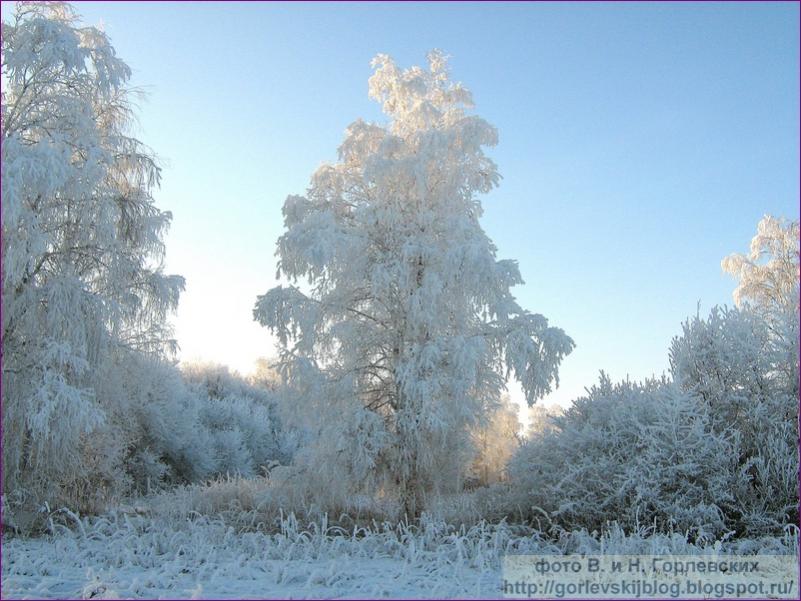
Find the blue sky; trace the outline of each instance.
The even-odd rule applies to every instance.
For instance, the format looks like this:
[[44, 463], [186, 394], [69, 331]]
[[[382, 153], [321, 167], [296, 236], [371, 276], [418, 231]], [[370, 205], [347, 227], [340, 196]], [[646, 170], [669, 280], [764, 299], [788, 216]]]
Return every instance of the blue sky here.
[[584, 391], [604, 368], [615, 378], [641, 378], [668, 369], [667, 347], [687, 316], [730, 301], [735, 282], [720, 272], [720, 260], [731, 251], [746, 251], [758, 220], [764, 213], [799, 218], [799, 4], [454, 4], [80, 3], [75, 4], [87, 23], [102, 24], [149, 98], [141, 104], [139, 134], [165, 160], [164, 179], [157, 203], [175, 214], [168, 242], [168, 269], [185, 275], [188, 283], [175, 322], [183, 360], [210, 359], [247, 372], [258, 355], [273, 355], [272, 337], [250, 320], [254, 299], [275, 284], [274, 242], [282, 230], [281, 205], [288, 194], [302, 193], [318, 164], [333, 159], [345, 127], [356, 118], [381, 119], [377, 106], [366, 97], [371, 57], [388, 52], [403, 66], [423, 63], [428, 49], [439, 47], [452, 56], [452, 75], [473, 91], [477, 113], [499, 128], [500, 145], [491, 151], [504, 178], [499, 188], [484, 199], [484, 227], [497, 244], [501, 258], [517, 258], [527, 285], [515, 289], [522, 306], [546, 316], [573, 337], [578, 347], [562, 364], [562, 388], [546, 400], [564, 404]]

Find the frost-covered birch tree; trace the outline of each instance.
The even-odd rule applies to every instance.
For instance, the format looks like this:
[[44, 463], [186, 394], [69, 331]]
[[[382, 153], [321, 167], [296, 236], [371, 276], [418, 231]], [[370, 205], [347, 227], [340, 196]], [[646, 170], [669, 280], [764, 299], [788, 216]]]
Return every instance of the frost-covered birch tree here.
[[388, 122], [380, 124], [356, 120], [347, 129], [335, 163], [323, 165], [313, 174], [306, 196], [288, 196], [283, 208], [286, 231], [278, 241], [279, 274], [289, 282], [258, 297], [253, 317], [273, 331], [280, 341], [285, 374], [298, 392], [298, 401], [318, 422], [317, 444], [328, 460], [317, 457], [315, 463], [340, 478], [344, 469], [349, 486], [375, 484], [397, 490], [406, 516], [418, 516], [435, 475], [431, 469], [435, 453], [448, 453], [455, 432], [464, 437], [499, 399], [509, 375], [518, 378], [530, 404], [558, 383], [557, 366], [574, 345], [571, 339], [541, 316], [520, 308], [509, 288], [522, 282], [516, 261], [496, 259], [496, 248], [480, 226], [482, 207], [478, 195], [490, 192], [500, 180], [496, 166], [484, 149], [497, 143], [497, 130], [483, 119], [467, 112], [473, 106], [470, 92], [450, 79], [445, 56], [436, 50], [428, 55], [428, 68], [401, 69], [386, 54], [375, 57], [368, 95], [380, 103]]
[[19, 3], [2, 25], [2, 211], [3, 482], [5, 495], [26, 493], [40, 500], [66, 483], [82, 479], [87, 468], [82, 455], [91, 444], [92, 434], [105, 421], [104, 399], [95, 394], [94, 380], [98, 366], [116, 347], [159, 353], [169, 335], [164, 318], [176, 304], [183, 285], [182, 277], [165, 275], [162, 270], [163, 236], [172, 216], [154, 206], [152, 195], [161, 175], [151, 151], [128, 133], [133, 115], [128, 66], [118, 58], [107, 36], [96, 28], [79, 26], [70, 5], [55, 2]]
[[789, 308], [790, 312], [797, 313], [799, 298], [799, 221], [790, 222], [767, 215], [757, 224], [757, 233], [752, 239], [748, 255], [733, 253], [722, 260], [722, 269], [738, 279], [738, 285], [733, 294], [735, 302], [741, 308], [745, 303], [764, 312], [781, 308]]
[[783, 372], [794, 391], [793, 397], [798, 395], [799, 357], [799, 222], [780, 219], [767, 215], [757, 224], [757, 233], [752, 239], [748, 255], [737, 253], [727, 256], [721, 263], [723, 270], [739, 280], [733, 295], [737, 306], [755, 312], [765, 320], [773, 342], [783, 357], [778, 363], [778, 371]]

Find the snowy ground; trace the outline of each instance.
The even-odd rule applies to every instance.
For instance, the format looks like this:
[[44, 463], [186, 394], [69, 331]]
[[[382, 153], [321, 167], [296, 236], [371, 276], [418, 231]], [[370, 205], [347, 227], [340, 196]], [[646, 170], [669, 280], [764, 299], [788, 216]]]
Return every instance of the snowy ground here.
[[205, 522], [171, 527], [137, 518], [120, 517], [116, 522], [102, 522], [89, 526], [85, 534], [65, 532], [55, 537], [7, 540], [3, 546], [2, 598], [122, 598], [137, 597], [250, 598], [291, 597], [295, 598], [382, 597], [498, 597], [498, 570], [487, 561], [469, 561], [465, 541], [457, 537], [431, 548], [422, 537], [404, 537], [393, 533], [350, 536], [323, 536], [313, 531], [286, 531], [280, 534], [237, 533], [222, 524]]
[[[174, 521], [121, 513], [73, 524], [71, 528], [55, 525], [58, 535], [35, 538], [5, 538], [2, 551], [2, 598], [332, 598], [431, 597], [500, 598], [500, 558], [507, 553], [615, 552], [620, 553], [707, 553], [678, 536], [630, 537], [618, 531], [607, 533], [600, 541], [583, 533], [569, 534], [557, 543], [545, 541], [535, 533], [521, 534], [520, 530], [502, 525], [454, 529], [432, 521], [415, 531], [399, 526], [347, 532], [321, 524], [301, 529], [292, 518], [284, 520], [278, 533], [237, 532], [229, 525], [203, 517]], [[797, 533], [787, 537], [739, 542], [723, 552], [797, 552]]]
[[[486, 597], [498, 597], [495, 574], [468, 567], [415, 564], [392, 558], [354, 558], [347, 556], [325, 559], [267, 560], [251, 553], [258, 551], [259, 545], [240, 537], [233, 545], [211, 549], [202, 560], [195, 554], [151, 553], [130, 563], [117, 562], [114, 553], [98, 540], [81, 545], [57, 544], [52, 541], [36, 541], [18, 545], [9, 545], [3, 576], [3, 598], [211, 598], [216, 599], [279, 598]], [[61, 555], [57, 562], [53, 561], [55, 554]]]

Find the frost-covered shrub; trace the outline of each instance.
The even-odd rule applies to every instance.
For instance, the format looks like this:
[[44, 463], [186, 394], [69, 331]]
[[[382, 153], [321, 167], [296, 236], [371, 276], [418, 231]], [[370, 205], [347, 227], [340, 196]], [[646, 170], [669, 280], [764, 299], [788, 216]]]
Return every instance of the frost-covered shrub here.
[[256, 475], [278, 463], [285, 464], [291, 460], [294, 451], [292, 441], [285, 436], [278, 412], [278, 393], [252, 384], [237, 374], [230, 372], [227, 367], [216, 365], [190, 365], [183, 368], [182, 373], [191, 392], [200, 402], [200, 422], [209, 437], [208, 443], [212, 446], [215, 463], [214, 472], [222, 474]]
[[107, 362], [98, 384], [99, 397], [105, 406], [117, 408], [109, 428], [119, 440], [124, 440], [127, 453], [122, 469], [127, 475], [134, 490], [144, 492], [172, 484], [199, 482], [219, 474], [254, 475], [276, 463], [289, 462], [291, 450], [285, 441], [280, 421], [276, 415], [276, 393], [252, 385], [222, 366], [192, 365], [180, 370], [170, 363], [135, 353], [124, 353]]
[[600, 531], [607, 523], [616, 522], [630, 531], [642, 525], [654, 525], [661, 531], [688, 531], [697, 536], [716, 536], [726, 532], [725, 508], [733, 502], [734, 481], [738, 477], [735, 461], [739, 441], [734, 433], [717, 434], [712, 427], [710, 414], [701, 400], [664, 380], [650, 380], [641, 384], [626, 382], [614, 384], [603, 373], [600, 382], [561, 415], [552, 418], [552, 426], [528, 441], [514, 457], [509, 468], [514, 492], [528, 519], [545, 527], [554, 525], [562, 529], [586, 528]]
[[215, 473], [217, 461], [209, 441], [211, 434], [202, 422], [203, 400], [187, 387], [179, 370], [169, 362], [130, 352], [118, 355], [108, 362], [99, 382], [99, 390], [106, 405], [118, 407], [119, 417], [112, 422], [115, 433], [127, 440], [128, 455], [123, 469], [131, 476], [134, 489], [141, 491], [160, 487], [164, 484], [202, 480]]
[[652, 523], [661, 531], [674, 530], [707, 536], [732, 532], [739, 536], [775, 534], [798, 521], [798, 384], [788, 379], [786, 346], [763, 316], [751, 310], [714, 308], [707, 320], [696, 316], [683, 324], [683, 334], [673, 340], [670, 351], [671, 380], [613, 384], [605, 377], [561, 416], [549, 418], [547, 427], [534, 435], [512, 461], [513, 504], [525, 504], [529, 519], [566, 528], [598, 528], [608, 521], [616, 521], [626, 528]]
[[48, 514], [36, 510], [47, 500], [53, 508], [63, 505], [79, 511], [92, 513], [105, 509], [110, 502], [130, 493], [148, 493], [174, 485], [203, 482], [221, 474], [256, 475], [278, 463], [289, 463], [293, 447], [284, 434], [275, 407], [277, 394], [252, 385], [219, 366], [190, 366], [185, 373], [169, 362], [134, 351], [118, 349], [102, 361], [91, 382], [95, 401], [103, 416], [102, 426], [75, 442], [75, 447], [80, 454], [74, 469], [61, 471], [54, 482], [44, 482], [38, 490], [48, 490], [47, 498], [36, 497], [19, 488], [3, 499], [9, 511], [5, 515], [7, 524], [25, 531], [42, 525]]
[[740, 428], [746, 425], [742, 409], [750, 399], [765, 399], [780, 392], [781, 385], [772, 377], [777, 360], [775, 349], [769, 338], [767, 324], [754, 313], [733, 309], [714, 307], [708, 319], [696, 317], [684, 322], [682, 335], [673, 339], [669, 354], [672, 377], [681, 388], [696, 393], [708, 404], [715, 418]]
[[748, 308], [743, 310], [714, 308], [708, 319], [693, 318], [683, 324], [683, 334], [673, 340], [670, 352], [671, 371], [674, 379], [682, 389], [702, 398], [715, 432], [734, 432], [739, 439], [736, 467], [740, 476], [738, 488], [731, 490], [735, 498], [729, 517], [733, 528], [749, 534], [761, 534], [779, 531], [785, 524], [798, 522], [798, 382], [787, 378], [788, 373], [798, 373], [788, 363], [787, 342], [762, 315]]

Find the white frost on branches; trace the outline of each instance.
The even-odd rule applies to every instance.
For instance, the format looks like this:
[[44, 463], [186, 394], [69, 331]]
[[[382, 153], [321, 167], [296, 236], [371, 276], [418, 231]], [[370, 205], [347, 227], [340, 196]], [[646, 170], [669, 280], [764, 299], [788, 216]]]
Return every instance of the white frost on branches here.
[[19, 3], [11, 18], [2, 24], [2, 227], [4, 491], [52, 491], [67, 482], [88, 477], [84, 456], [92, 446], [92, 435], [106, 420], [110, 408], [95, 394], [96, 370], [110, 351], [124, 347], [159, 354], [170, 333], [164, 320], [177, 303], [184, 279], [162, 273], [163, 237], [172, 216], [154, 206], [152, 192], [159, 182], [159, 171], [151, 151], [127, 133], [132, 117], [128, 66], [117, 57], [106, 35], [95, 28], [78, 26], [71, 8], [63, 3]]
[[482, 208], [477, 195], [494, 189], [501, 176], [483, 148], [497, 144], [497, 130], [478, 116], [467, 113], [473, 102], [467, 89], [450, 81], [445, 56], [436, 50], [429, 55], [428, 69], [417, 67], [402, 70], [385, 54], [374, 58], [369, 96], [380, 103], [389, 122], [382, 126], [358, 120], [349, 126], [339, 150], [339, 161], [316, 170], [306, 196], [288, 196], [283, 209], [286, 231], [278, 242], [279, 274], [291, 281], [305, 280], [308, 293], [293, 285], [274, 288], [258, 299], [253, 316], [279, 337], [288, 376], [306, 392], [299, 401], [320, 417], [321, 446], [353, 475], [376, 474], [399, 488], [405, 511], [411, 515], [420, 512], [435, 453], [449, 453], [447, 438], [455, 431], [466, 433], [498, 401], [508, 375], [514, 375], [521, 383], [529, 404], [552, 389], [557, 380], [557, 366], [573, 346], [572, 340], [542, 317], [520, 308], [509, 289], [522, 281], [516, 262], [496, 259], [496, 248], [479, 225]]
[[752, 240], [749, 255], [731, 254], [722, 261], [723, 270], [738, 279], [738, 285], [734, 292], [734, 300], [738, 307], [747, 309], [759, 315], [765, 322], [770, 332], [770, 340], [775, 349], [784, 355], [777, 367], [795, 388], [797, 396], [799, 373], [799, 310], [799, 221], [790, 222], [767, 215], [758, 223], [757, 233]]
[[512, 459], [510, 469], [515, 499], [532, 521], [567, 528], [599, 529], [612, 520], [632, 531], [646, 524], [662, 531], [676, 530], [707, 541], [719, 536], [760, 536], [779, 533], [798, 522], [798, 329], [798, 226], [767, 217], [760, 222], [750, 256], [733, 255], [724, 260], [723, 268], [741, 279], [734, 296], [740, 308], [713, 308], [707, 318], [697, 316], [682, 323], [683, 333], [673, 339], [669, 351], [671, 380], [613, 384], [606, 376], [560, 416], [551, 418]]
[[734, 253], [726, 257], [721, 263], [723, 270], [740, 280], [733, 294], [735, 302], [739, 306], [746, 304], [766, 309], [772, 306], [793, 308], [797, 311], [799, 299], [799, 221], [788, 223], [781, 219], [767, 215], [757, 224], [757, 233], [750, 243], [750, 252], [746, 255]]

